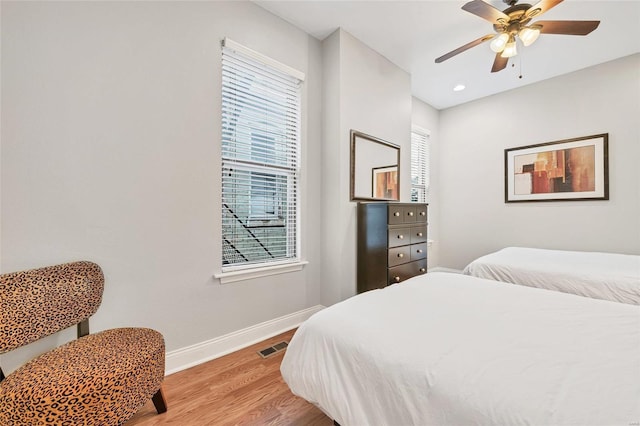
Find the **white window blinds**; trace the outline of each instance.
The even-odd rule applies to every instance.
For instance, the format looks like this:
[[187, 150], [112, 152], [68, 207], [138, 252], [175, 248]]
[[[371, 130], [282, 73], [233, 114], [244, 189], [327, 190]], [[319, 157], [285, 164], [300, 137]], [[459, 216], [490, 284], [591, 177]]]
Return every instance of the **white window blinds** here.
[[430, 159], [429, 132], [414, 126], [411, 135], [411, 201], [416, 202], [426, 202], [429, 188], [429, 163]]
[[245, 267], [297, 261], [299, 257], [298, 224], [298, 199], [300, 131], [301, 82], [303, 77], [300, 73], [226, 39], [223, 43], [222, 60], [222, 271]]

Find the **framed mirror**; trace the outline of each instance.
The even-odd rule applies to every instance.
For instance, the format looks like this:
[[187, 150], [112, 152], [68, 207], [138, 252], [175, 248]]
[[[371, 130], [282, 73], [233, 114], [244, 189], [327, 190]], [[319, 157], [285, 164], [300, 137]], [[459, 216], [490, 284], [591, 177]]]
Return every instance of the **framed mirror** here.
[[399, 201], [400, 185], [400, 146], [391, 143], [352, 129], [350, 133], [351, 141], [351, 178], [350, 194], [351, 200], [374, 200]]

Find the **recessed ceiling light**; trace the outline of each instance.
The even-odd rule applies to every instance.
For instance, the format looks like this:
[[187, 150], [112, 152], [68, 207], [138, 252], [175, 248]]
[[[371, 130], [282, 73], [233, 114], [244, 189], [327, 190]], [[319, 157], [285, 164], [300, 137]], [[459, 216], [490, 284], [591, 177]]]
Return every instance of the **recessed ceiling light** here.
[[453, 91], [461, 91], [465, 89], [465, 85], [461, 84], [456, 85], [453, 89]]

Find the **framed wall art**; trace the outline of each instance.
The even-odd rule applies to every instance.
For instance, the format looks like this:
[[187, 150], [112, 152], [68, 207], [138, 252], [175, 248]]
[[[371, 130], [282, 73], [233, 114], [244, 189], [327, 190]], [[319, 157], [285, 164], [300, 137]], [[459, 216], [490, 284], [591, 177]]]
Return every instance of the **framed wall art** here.
[[608, 133], [506, 149], [504, 154], [505, 168], [505, 202], [600, 200], [609, 200], [608, 161]]
[[392, 166], [372, 168], [372, 197], [378, 199], [385, 199], [398, 200], [399, 198], [398, 183], [398, 168], [397, 164]]

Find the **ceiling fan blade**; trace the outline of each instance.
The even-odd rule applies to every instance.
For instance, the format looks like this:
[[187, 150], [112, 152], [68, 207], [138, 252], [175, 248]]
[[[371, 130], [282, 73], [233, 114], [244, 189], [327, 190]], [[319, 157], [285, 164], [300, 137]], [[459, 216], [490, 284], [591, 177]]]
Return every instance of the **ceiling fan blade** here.
[[541, 33], [548, 34], [578, 35], [586, 35], [590, 33], [599, 26], [600, 21], [536, 21], [534, 24], [542, 26]]
[[475, 15], [480, 17], [493, 23], [497, 23], [502, 19], [504, 24], [509, 21], [509, 16], [485, 2], [481, 0], [474, 0], [469, 2], [462, 6], [462, 9]]
[[554, 7], [564, 0], [541, 0], [541, 1], [529, 8], [525, 13], [526, 16], [530, 18], [537, 16], [545, 12]]
[[460, 47], [434, 60], [436, 63], [440, 63], [458, 54], [463, 52], [484, 42], [493, 38], [496, 34], [490, 34], [479, 38]]
[[501, 53], [497, 53], [491, 70], [492, 73], [500, 71], [504, 69], [507, 65], [509, 58], [505, 58], [501, 56]]

